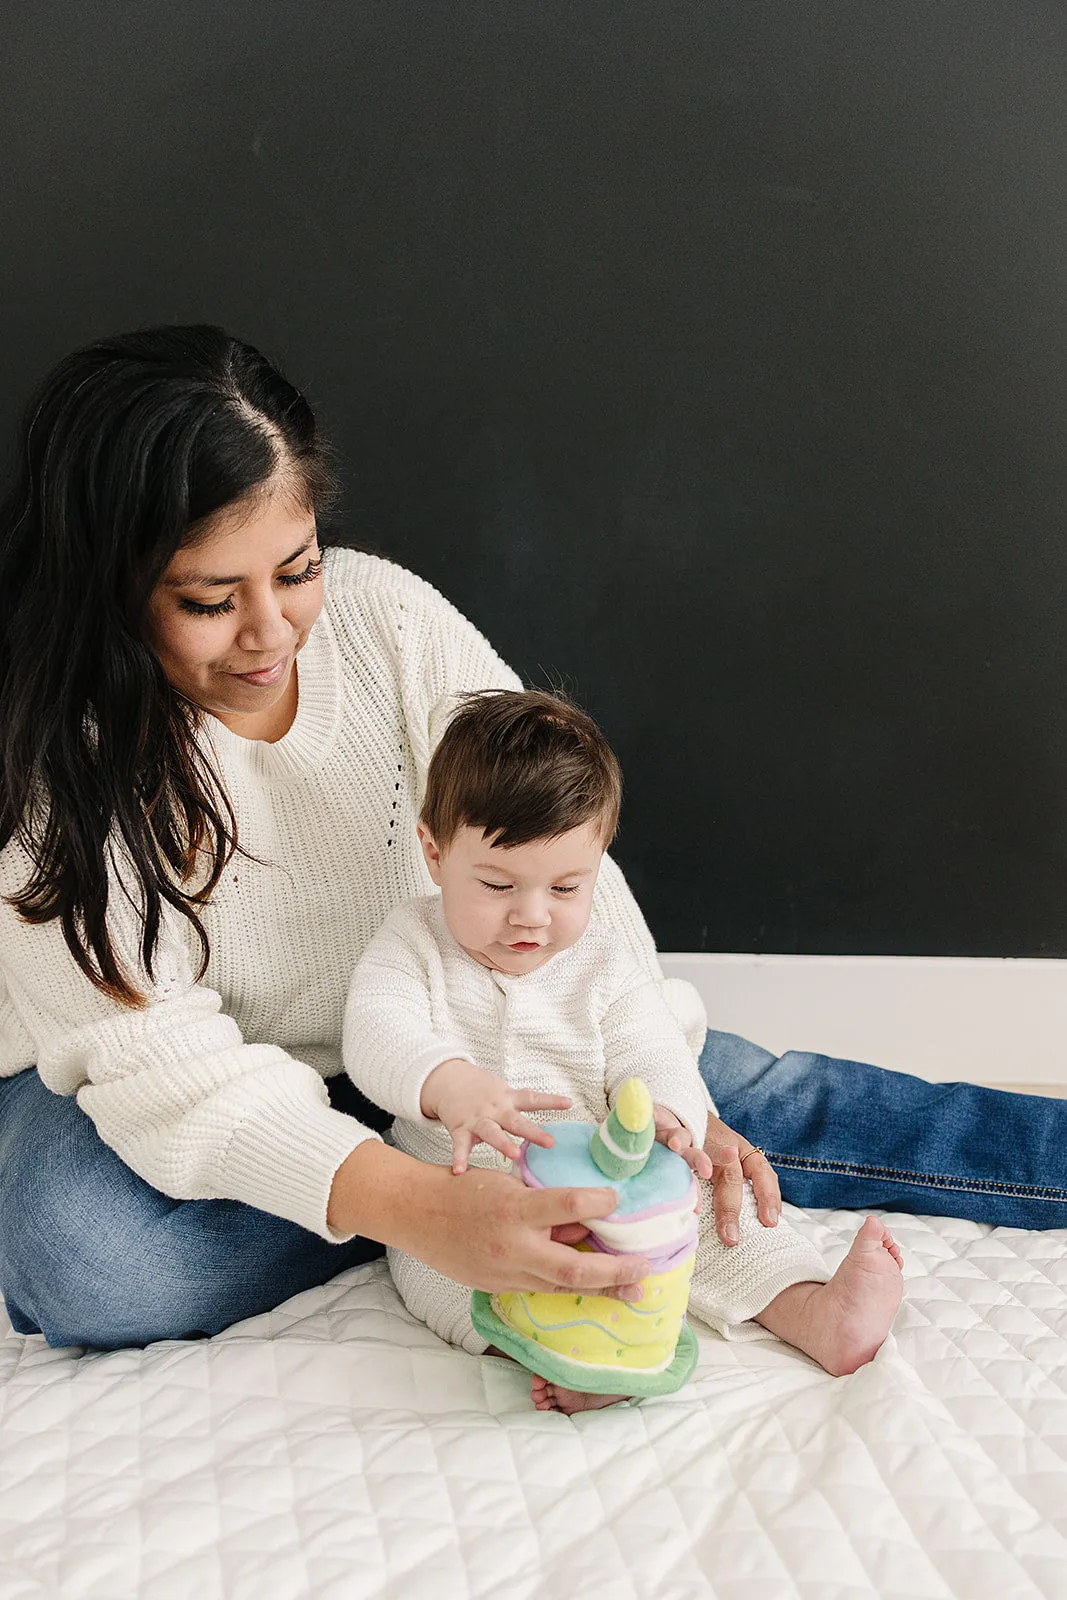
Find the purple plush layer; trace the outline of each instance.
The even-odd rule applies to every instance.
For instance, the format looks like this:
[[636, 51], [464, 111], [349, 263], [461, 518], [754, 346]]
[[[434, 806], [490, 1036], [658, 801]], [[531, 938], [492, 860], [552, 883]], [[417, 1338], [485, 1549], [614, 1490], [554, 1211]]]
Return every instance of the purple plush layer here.
[[655, 1275], [672, 1270], [691, 1255], [696, 1247], [698, 1239], [698, 1224], [694, 1216], [692, 1224], [680, 1240], [674, 1243], [664, 1252], [657, 1254], [646, 1250], [642, 1252], [620, 1250], [604, 1243], [592, 1230], [587, 1241], [597, 1251], [618, 1256], [631, 1256], [641, 1254], [649, 1263], [651, 1275]]

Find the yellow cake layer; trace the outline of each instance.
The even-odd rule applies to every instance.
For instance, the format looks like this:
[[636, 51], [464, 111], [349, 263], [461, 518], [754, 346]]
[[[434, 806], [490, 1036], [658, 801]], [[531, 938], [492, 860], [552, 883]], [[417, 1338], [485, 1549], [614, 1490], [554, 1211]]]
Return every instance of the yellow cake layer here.
[[646, 1278], [644, 1300], [633, 1304], [605, 1296], [533, 1292], [510, 1292], [494, 1296], [491, 1303], [498, 1316], [518, 1333], [549, 1350], [591, 1365], [652, 1372], [667, 1366], [673, 1358], [688, 1301], [693, 1255], [671, 1271]]

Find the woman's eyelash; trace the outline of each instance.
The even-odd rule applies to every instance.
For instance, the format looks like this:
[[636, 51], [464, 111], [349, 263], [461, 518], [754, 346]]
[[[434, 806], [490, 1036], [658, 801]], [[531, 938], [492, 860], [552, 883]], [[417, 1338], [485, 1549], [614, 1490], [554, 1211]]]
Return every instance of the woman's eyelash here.
[[229, 596], [224, 600], [214, 605], [207, 605], [182, 596], [179, 602], [180, 608], [198, 616], [217, 616], [232, 611], [234, 607], [233, 597]]
[[[179, 602], [181, 608], [195, 615], [215, 617], [230, 612], [235, 608], [232, 595], [217, 604], [209, 605], [184, 597]], [[323, 563], [322, 556], [309, 561], [307, 567], [297, 574], [279, 574], [278, 581], [287, 586], [293, 586], [314, 580], [320, 575]]]
[[323, 563], [322, 556], [309, 560], [307, 567], [301, 573], [286, 575], [279, 575], [279, 581], [284, 584], [290, 586], [296, 585], [311, 581], [319, 576]]

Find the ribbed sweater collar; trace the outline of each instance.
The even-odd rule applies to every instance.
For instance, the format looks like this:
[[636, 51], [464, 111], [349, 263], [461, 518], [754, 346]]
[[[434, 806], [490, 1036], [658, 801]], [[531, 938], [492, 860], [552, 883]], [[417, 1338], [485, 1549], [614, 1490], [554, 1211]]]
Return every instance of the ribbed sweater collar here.
[[270, 783], [290, 783], [319, 768], [336, 740], [340, 722], [341, 686], [339, 650], [327, 608], [323, 609], [297, 659], [298, 705], [292, 726], [281, 739], [273, 743], [242, 738], [209, 713], [204, 716], [204, 727], [224, 766], [238, 765], [255, 778]]

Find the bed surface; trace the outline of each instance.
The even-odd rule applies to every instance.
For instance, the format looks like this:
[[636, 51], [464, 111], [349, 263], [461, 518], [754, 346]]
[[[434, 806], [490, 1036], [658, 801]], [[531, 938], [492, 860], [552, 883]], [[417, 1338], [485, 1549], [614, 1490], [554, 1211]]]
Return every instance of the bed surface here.
[[[406, 1314], [381, 1263], [355, 1270], [213, 1340], [107, 1354], [49, 1351], [40, 1338], [0, 1337], [0, 1600], [215, 1600], [357, 1600], [364, 1596], [450, 1600], [454, 1597], [718, 1597], [722, 1600], [846, 1600], [868, 1596], [1016, 1600], [1067, 1595], [1067, 1232], [1036, 1233], [893, 1215], [890, 1222], [906, 1253], [906, 1296], [893, 1341], [867, 1369], [837, 1381], [778, 1342], [726, 1343], [700, 1328], [701, 1364], [679, 1395], [573, 1418], [534, 1413], [523, 1374], [505, 1362], [451, 1351]], [[859, 1221], [857, 1213], [789, 1210], [835, 1265]]]

